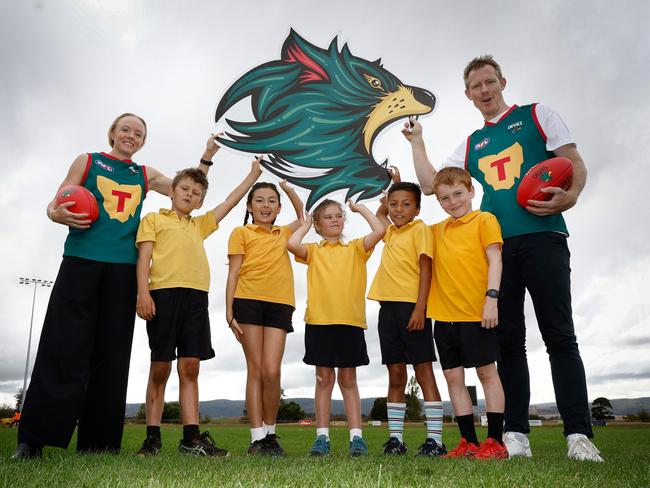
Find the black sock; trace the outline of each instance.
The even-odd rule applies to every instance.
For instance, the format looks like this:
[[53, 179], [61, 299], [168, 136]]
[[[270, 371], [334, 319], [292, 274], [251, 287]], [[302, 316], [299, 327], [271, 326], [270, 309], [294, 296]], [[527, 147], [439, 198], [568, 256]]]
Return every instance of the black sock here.
[[467, 414], [469, 415], [456, 416], [456, 421], [459, 427], [461, 437], [465, 438], [467, 442], [473, 443], [477, 445], [479, 444], [476, 434], [474, 423], [474, 419], [473, 414]]
[[185, 443], [189, 443], [196, 439], [200, 437], [199, 425], [193, 424], [189, 425], [183, 425], [183, 440]]
[[149, 424], [146, 428], [146, 436], [149, 437], [156, 437], [160, 439], [161, 435], [160, 426], [149, 426]]
[[492, 438], [502, 444], [503, 423], [504, 417], [504, 413], [488, 412], [487, 411], [488, 430], [488, 437]]

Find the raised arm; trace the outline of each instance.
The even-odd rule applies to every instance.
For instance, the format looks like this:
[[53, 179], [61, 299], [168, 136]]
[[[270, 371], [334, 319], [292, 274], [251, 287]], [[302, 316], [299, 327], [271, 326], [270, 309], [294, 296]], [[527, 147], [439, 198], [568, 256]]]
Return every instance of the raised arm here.
[[[383, 191], [383, 197], [379, 200], [380, 204], [377, 209], [375, 214], [384, 227], [385, 230], [391, 223], [388, 217], [388, 213], [389, 214], [387, 205], [388, 195], [386, 191]], [[387, 172], [391, 178], [392, 184], [401, 182], [401, 178], [399, 170], [396, 166], [390, 166]]]
[[[488, 263], [488, 271], [487, 290], [492, 289], [499, 290], [502, 270], [501, 243], [493, 243], [487, 247], [486, 252]], [[497, 311], [498, 298], [494, 298], [486, 296], [483, 310], [482, 327], [487, 328], [495, 328], [498, 324], [498, 309]]]
[[411, 119], [405, 123], [402, 132], [404, 136], [411, 144], [414, 166], [416, 172], [416, 176], [424, 195], [431, 195], [433, 192], [433, 182], [436, 172], [428, 158], [423, 138], [423, 133], [421, 124], [416, 119]]
[[229, 268], [226, 286], [226, 293], [225, 297], [226, 301], [226, 318], [228, 325], [238, 341], [241, 343], [242, 341], [241, 337], [244, 333], [233, 314], [233, 308], [234, 296], [238, 282], [239, 274], [243, 260], [244, 254], [233, 254], [228, 256], [229, 262]]
[[[163, 195], [168, 196], [171, 190], [171, 185], [172, 179], [168, 177], [156, 169], [151, 167], [147, 166], [148, 187], [152, 190], [157, 192]], [[219, 146], [216, 144], [215, 139], [219, 134], [209, 137], [199, 163], [198, 168], [207, 175], [209, 168], [212, 164], [212, 159], [219, 149]]]
[[145, 320], [152, 320], [156, 312], [155, 304], [150, 294], [149, 283], [153, 245], [153, 241], [143, 241], [138, 244], [138, 258], [136, 267], [137, 283], [137, 296], [136, 311], [138, 316]]
[[217, 223], [219, 223], [239, 202], [246, 194], [257, 180], [262, 173], [260, 163], [262, 159], [261, 157], [256, 157], [251, 164], [251, 170], [241, 183], [229, 194], [223, 202], [215, 207], [212, 211], [215, 217]]
[[300, 221], [300, 225], [289, 238], [287, 242], [287, 249], [298, 258], [305, 260], [308, 256], [308, 248], [302, 242], [312, 225], [312, 218], [311, 214], [307, 213], [305, 219]]
[[417, 300], [407, 326], [407, 330], [411, 331], [418, 330], [424, 329], [426, 307], [431, 283], [432, 271], [432, 259], [424, 253], [419, 256], [419, 265], [420, 273]]
[[291, 232], [295, 232], [300, 226], [302, 222], [303, 216], [303, 203], [300, 197], [297, 193], [294, 188], [289, 185], [286, 180], [282, 180], [279, 184], [280, 187], [285, 193], [291, 202], [297, 217], [297, 219], [291, 222], [289, 225]]
[[367, 221], [371, 228], [371, 233], [365, 236], [363, 241], [364, 249], [366, 252], [373, 248], [383, 237], [385, 233], [385, 228], [378, 218], [364, 205], [356, 203], [349, 199], [348, 204], [350, 208], [353, 212], [358, 213]]
[[573, 164], [573, 171], [572, 186], [566, 191], [558, 187], [549, 187], [541, 190], [542, 192], [552, 194], [551, 200], [546, 201], [534, 200], [530, 200], [526, 209], [532, 213], [539, 216], [555, 215], [571, 208], [576, 204], [579, 196], [586, 183], [587, 173], [586, 166], [575, 144], [571, 143], [558, 148], [553, 152], [557, 156], [565, 157], [571, 160]]
[[[67, 209], [75, 203], [73, 202], [67, 202], [57, 206], [55, 196], [48, 204], [46, 208], [46, 213], [49, 219], [57, 223], [78, 229], [84, 229], [89, 228], [92, 221], [87, 218], [88, 214], [82, 213], [73, 213]], [[88, 159], [88, 154], [80, 154], [72, 163], [65, 178], [58, 188], [57, 193], [60, 188], [66, 185], [80, 185], [85, 171]]]

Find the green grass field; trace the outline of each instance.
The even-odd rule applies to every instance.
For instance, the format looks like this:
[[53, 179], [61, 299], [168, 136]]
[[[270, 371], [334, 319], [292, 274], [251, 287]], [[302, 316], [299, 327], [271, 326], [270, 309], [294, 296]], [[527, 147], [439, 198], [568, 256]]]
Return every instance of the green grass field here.
[[[173, 486], [186, 487], [231, 486], [308, 486], [313, 488], [346, 486], [373, 487], [404, 486], [469, 487], [478, 486], [529, 487], [650, 487], [650, 426], [610, 426], [596, 430], [596, 443], [605, 459], [604, 464], [571, 461], [566, 458], [566, 446], [560, 427], [535, 428], [530, 436], [534, 458], [489, 462], [466, 460], [426, 459], [415, 458], [414, 454], [423, 439], [423, 427], [407, 427], [405, 439], [410, 449], [407, 456], [397, 458], [380, 455], [387, 434], [385, 427], [365, 427], [364, 434], [372, 454], [364, 458], [350, 458], [347, 454], [348, 433], [344, 427], [331, 429], [333, 453], [326, 459], [313, 459], [306, 455], [315, 434], [314, 427], [280, 426], [278, 433], [288, 456], [281, 459], [256, 458], [245, 455], [250, 433], [245, 426], [226, 426], [214, 425], [207, 428], [220, 446], [231, 450], [231, 457], [223, 459], [195, 458], [179, 454], [176, 450], [182, 429], [176, 426], [163, 427], [163, 449], [157, 457], [144, 459], [133, 457], [143, 438], [144, 426], [127, 425], [121, 455], [76, 455], [73, 448], [64, 450], [46, 447], [42, 461], [18, 462], [8, 459], [15, 449], [16, 429], [0, 428], [0, 487], [75, 486], [102, 487], [125, 486]], [[457, 429], [449, 424], [443, 437], [448, 446], [454, 447], [458, 441]], [[479, 438], [485, 437], [485, 429], [479, 428]]]

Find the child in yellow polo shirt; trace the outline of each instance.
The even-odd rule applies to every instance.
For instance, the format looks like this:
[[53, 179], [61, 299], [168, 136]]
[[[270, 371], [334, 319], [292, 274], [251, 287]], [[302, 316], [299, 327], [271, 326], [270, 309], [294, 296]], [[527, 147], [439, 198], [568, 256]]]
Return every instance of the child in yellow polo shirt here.
[[[438, 172], [433, 182], [433, 190], [441, 206], [451, 217], [433, 226], [434, 251], [433, 256], [433, 280], [428, 302], [427, 315], [436, 320], [434, 336], [461, 436], [460, 444], [448, 453], [446, 457], [470, 457], [478, 459], [504, 459], [509, 455], [502, 441], [504, 402], [504, 394], [495, 363], [499, 358], [495, 328], [498, 324], [497, 302], [502, 269], [501, 254], [502, 237], [499, 224], [493, 214], [471, 209], [474, 192], [469, 173], [460, 168], [448, 167]], [[474, 426], [472, 404], [464, 380], [464, 368], [475, 368], [484, 391], [488, 421], [488, 438], [479, 445]]]
[[380, 302], [378, 324], [382, 361], [387, 367], [389, 378], [387, 408], [389, 439], [384, 445], [384, 455], [404, 455], [408, 451], [403, 439], [404, 420], [406, 409], [405, 389], [407, 384], [407, 364], [411, 364], [423, 393], [427, 432], [426, 440], [418, 449], [418, 455], [437, 457], [447, 453], [442, 437], [443, 406], [433, 372], [432, 363], [436, 358], [433, 343], [433, 331], [431, 320], [425, 316], [427, 299], [431, 282], [433, 242], [431, 228], [419, 219], [415, 220], [420, 211], [421, 191], [417, 184], [399, 181], [399, 172], [393, 167], [390, 171], [393, 182], [377, 211], [377, 216], [386, 230], [381, 261], [367, 297]]
[[317, 436], [309, 454], [316, 456], [326, 455], [330, 452], [329, 429], [332, 391], [336, 380], [336, 368], [338, 368], [338, 383], [342, 393], [350, 431], [349, 453], [353, 456], [366, 455], [369, 449], [362, 437], [360, 397], [356, 379], [356, 367], [369, 364], [363, 329], [367, 329], [365, 311], [366, 263], [376, 245], [384, 235], [384, 227], [366, 206], [349, 201], [350, 210], [360, 213], [371, 227], [371, 233], [362, 238], [344, 242], [342, 236], [344, 225], [344, 210], [340, 203], [332, 200], [324, 200], [313, 210], [313, 222], [315, 230], [323, 239], [318, 243], [303, 244], [302, 240], [312, 226], [312, 216], [307, 216], [300, 228], [292, 235], [287, 244], [289, 251], [295, 255], [297, 261], [308, 265], [307, 276], [307, 307], [305, 315], [305, 355], [303, 361], [307, 364], [316, 366], [316, 380], [315, 403], [317, 422]]
[[[208, 295], [210, 276], [209, 267], [203, 241], [218, 228], [218, 224], [241, 199], [261, 174], [260, 159], [255, 159], [248, 175], [218, 206], [198, 217], [192, 217], [190, 212], [202, 206], [208, 186], [207, 176], [197, 168], [190, 168], [179, 171], [173, 180], [170, 195], [172, 203], [171, 210], [161, 209], [159, 213], [149, 213], [141, 221], [136, 238], [138, 249], [137, 274], [138, 291], [137, 314], [146, 321], [151, 353], [151, 361], [146, 398], [147, 437], [137, 455], [145, 457], [157, 454], [161, 447], [160, 423], [164, 404], [164, 391], [171, 369], [171, 362], [178, 357], [180, 414], [183, 425], [183, 436], [178, 447], [181, 453], [203, 456], [228, 456], [229, 451], [217, 447], [208, 432], [199, 433], [199, 414], [198, 379], [200, 361], [212, 358], [215, 354], [211, 345], [208, 309]], [[211, 137], [208, 147], [213, 155], [218, 148]], [[211, 162], [202, 159], [203, 166]]]
[[[296, 220], [285, 226], [275, 225], [275, 221], [281, 210], [280, 195], [274, 183], [258, 182], [252, 187], [247, 198], [247, 210], [243, 226], [233, 229], [228, 246], [229, 270], [226, 289], [226, 319], [237, 340], [241, 343], [247, 364], [246, 403], [250, 423], [251, 441], [248, 448], [248, 454], [267, 456], [284, 456], [284, 451], [278, 441], [276, 433], [276, 419], [281, 397], [281, 366], [287, 334], [292, 331], [292, 316], [295, 306], [293, 273], [286, 245], [288, 238], [300, 226], [300, 221]], [[298, 217], [302, 215], [302, 202], [294, 190], [283, 181], [279, 185], [289, 198]], [[247, 223], [250, 215], [252, 223]]]

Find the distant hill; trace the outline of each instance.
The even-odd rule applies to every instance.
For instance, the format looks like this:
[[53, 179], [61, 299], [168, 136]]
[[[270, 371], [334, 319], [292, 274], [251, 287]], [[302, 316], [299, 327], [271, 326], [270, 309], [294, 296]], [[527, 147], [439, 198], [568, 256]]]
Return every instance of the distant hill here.
[[[219, 399], [200, 402], [201, 415], [216, 418], [238, 417], [242, 415], [245, 404], [244, 400], [232, 400]], [[609, 399], [613, 407], [614, 415], [621, 416], [637, 412], [642, 409], [650, 411], [650, 397], [643, 397], [634, 399]], [[559, 415], [556, 404], [552, 402], [531, 405], [530, 411], [544, 417]], [[311, 413], [315, 411], [313, 398], [290, 398], [286, 401], [294, 401], [301, 405], [305, 412]], [[368, 415], [372, 408], [375, 398], [362, 398], [361, 403], [361, 410], [364, 415]], [[345, 413], [342, 400], [332, 400], [332, 415], [341, 415]], [[141, 404], [126, 404], [126, 417], [136, 416]], [[443, 402], [443, 409], [444, 415], [452, 415], [453, 411], [450, 402]], [[478, 412], [485, 412], [484, 400], [478, 399]]]

